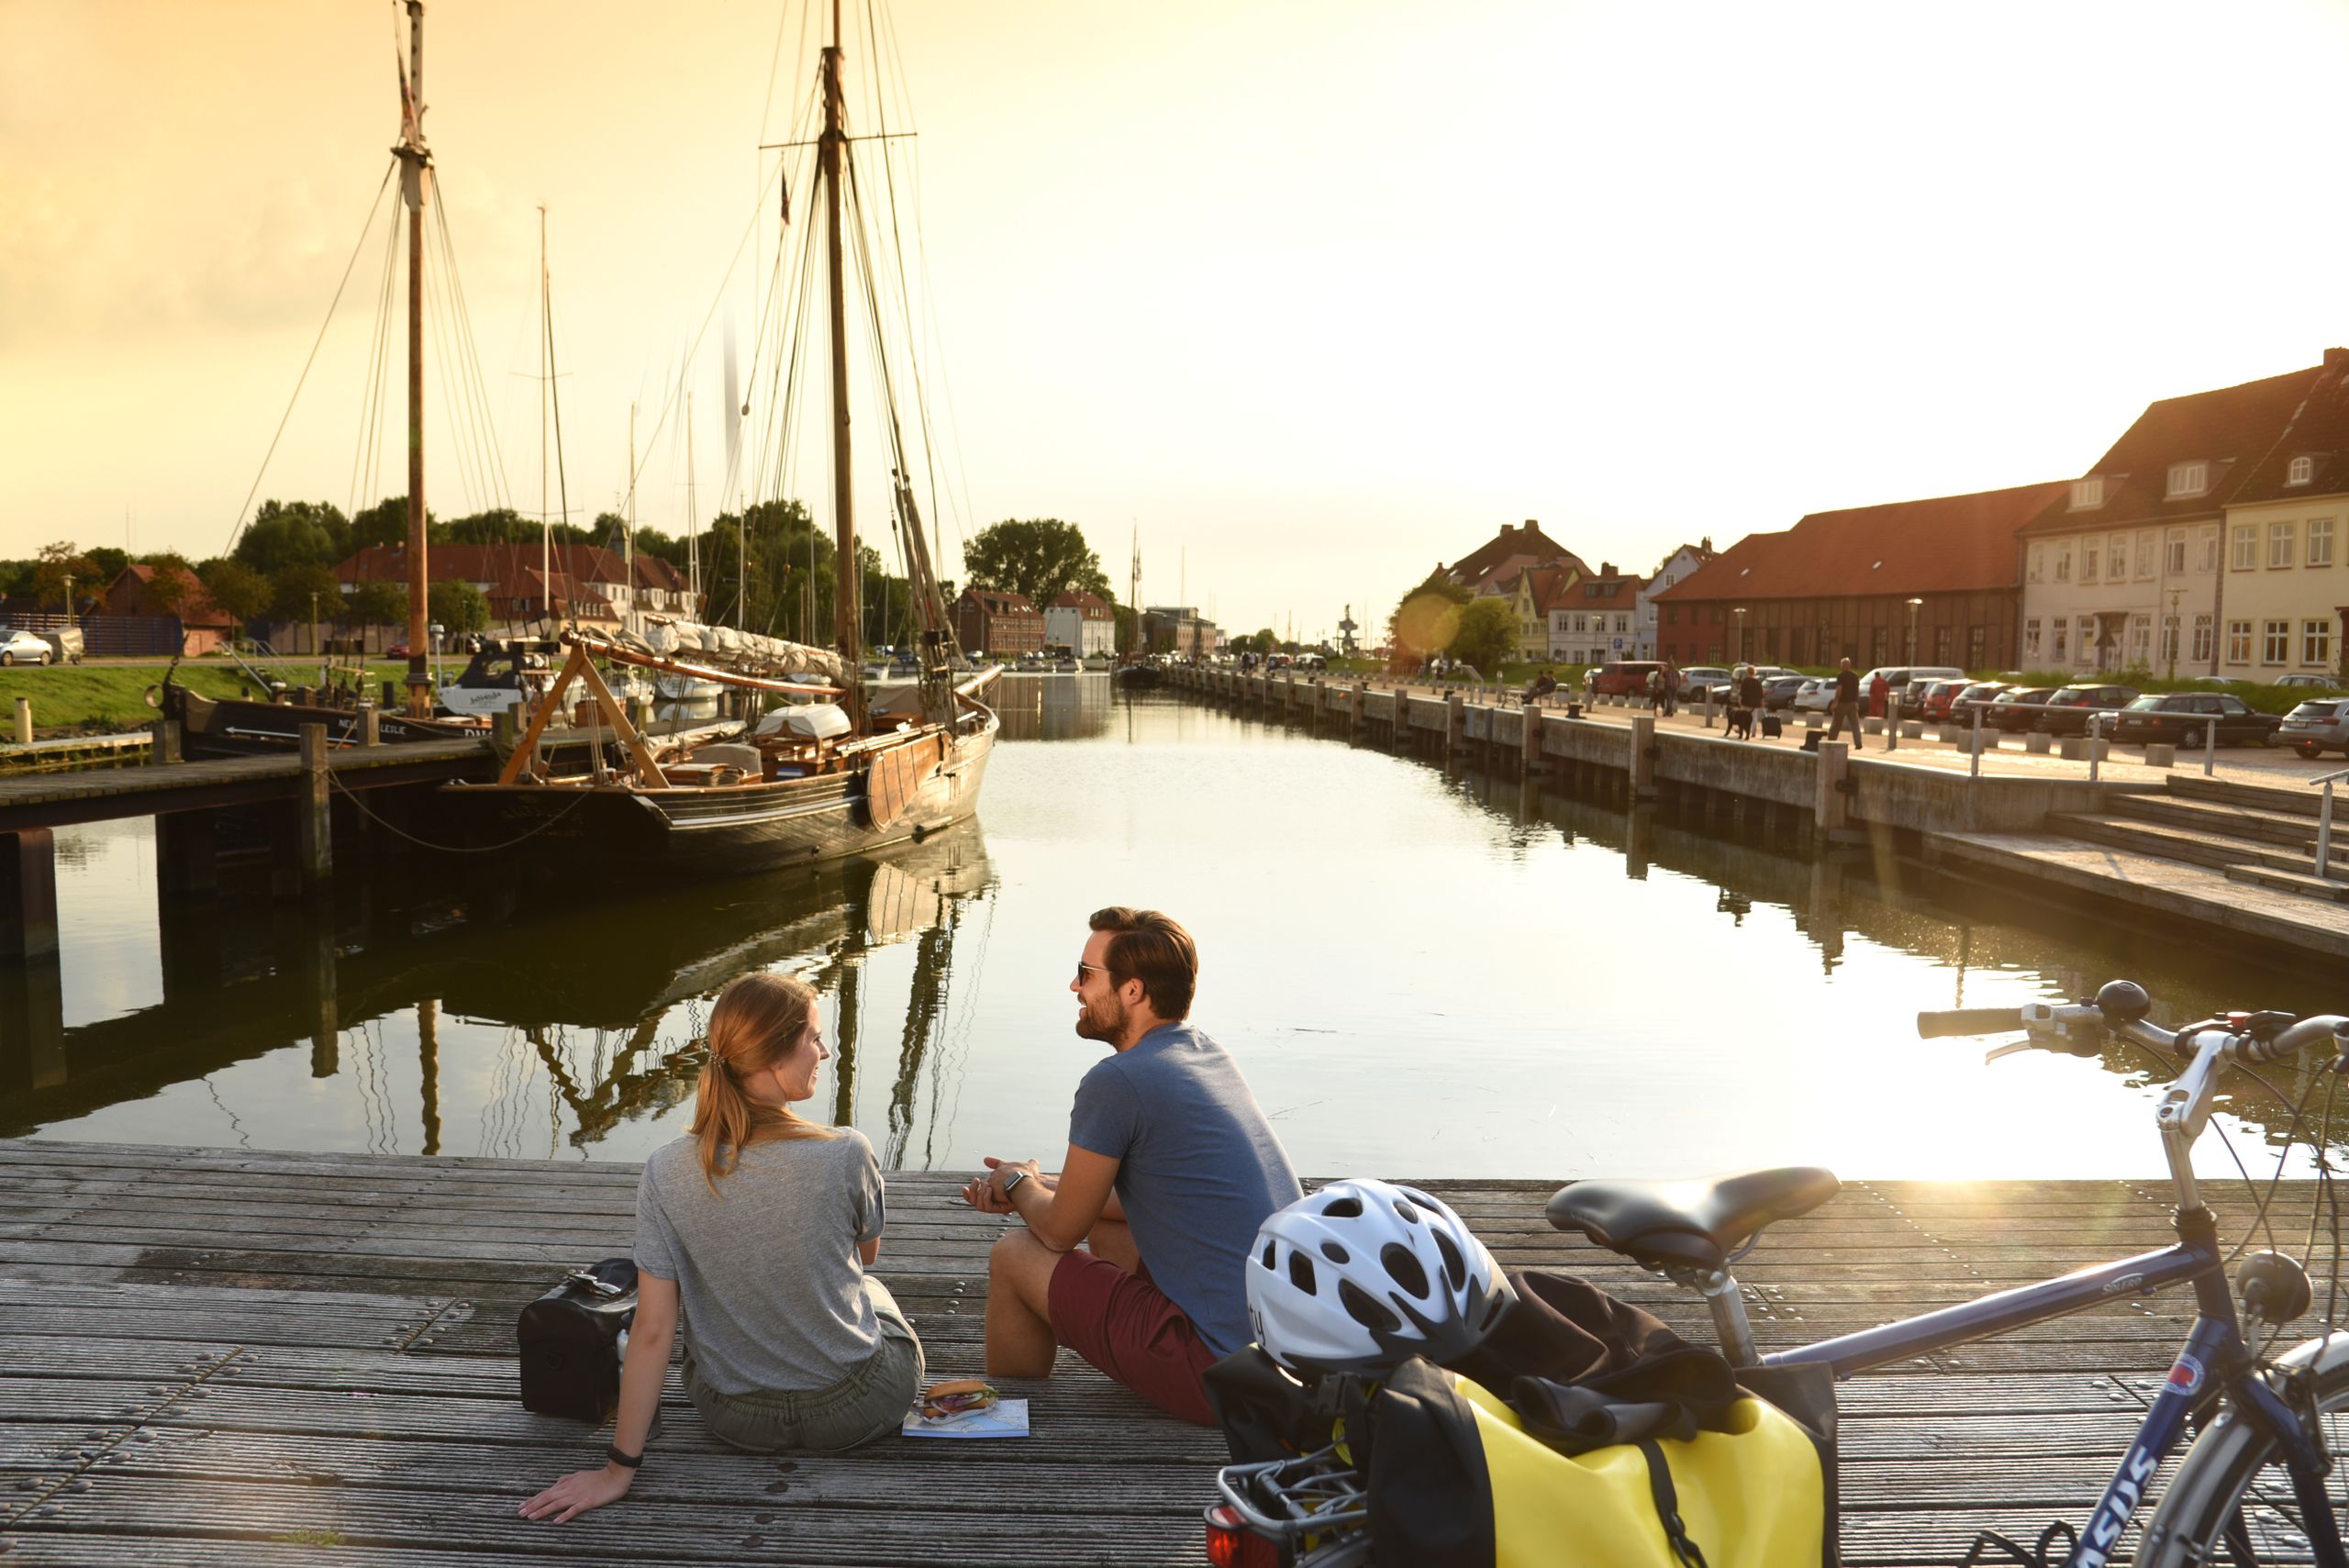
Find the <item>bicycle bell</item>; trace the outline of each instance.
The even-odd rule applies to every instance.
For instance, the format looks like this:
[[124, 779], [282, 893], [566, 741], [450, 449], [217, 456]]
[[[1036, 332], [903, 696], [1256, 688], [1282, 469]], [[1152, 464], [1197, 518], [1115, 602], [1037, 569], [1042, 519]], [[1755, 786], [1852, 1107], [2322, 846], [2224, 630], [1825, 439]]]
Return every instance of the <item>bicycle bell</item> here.
[[2264, 1251], [2247, 1255], [2236, 1272], [2235, 1281], [2246, 1315], [2279, 1327], [2307, 1313], [2313, 1300], [2310, 1279], [2299, 1263], [2280, 1252]]

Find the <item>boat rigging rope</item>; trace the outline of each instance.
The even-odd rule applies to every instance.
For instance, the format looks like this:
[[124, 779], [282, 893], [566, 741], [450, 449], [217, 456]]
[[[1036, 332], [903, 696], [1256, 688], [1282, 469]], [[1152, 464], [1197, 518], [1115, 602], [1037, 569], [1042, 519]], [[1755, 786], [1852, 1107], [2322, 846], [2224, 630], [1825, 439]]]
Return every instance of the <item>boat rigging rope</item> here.
[[490, 853], [512, 848], [551, 828], [562, 820], [594, 792], [584, 787], [575, 790], [573, 799], [553, 817], [513, 839], [496, 844], [482, 846], [450, 845], [435, 842], [409, 832], [368, 807], [361, 796], [347, 786], [330, 769], [327, 775], [332, 787], [343, 795], [362, 816], [400, 838], [423, 848], [451, 853]]
[[223, 554], [230, 553], [244, 525], [245, 518], [285, 428], [361, 252], [398, 161], [395, 157], [386, 166], [385, 172], [371, 205], [360, 235], [299, 376], [288, 404], [246, 497], [239, 507]]

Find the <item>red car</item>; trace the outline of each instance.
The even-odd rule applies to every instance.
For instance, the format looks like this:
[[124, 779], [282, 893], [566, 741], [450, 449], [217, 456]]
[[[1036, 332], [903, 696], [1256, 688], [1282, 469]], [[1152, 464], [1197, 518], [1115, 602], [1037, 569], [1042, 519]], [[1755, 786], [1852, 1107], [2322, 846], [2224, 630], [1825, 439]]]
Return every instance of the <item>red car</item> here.
[[392, 645], [384, 651], [384, 657], [402, 660], [410, 657], [410, 648], [406, 642], [402, 641]]
[[1591, 674], [1587, 686], [1593, 695], [1646, 695], [1650, 673], [1664, 668], [1660, 662], [1642, 661], [1607, 662]]
[[1946, 722], [1951, 718], [1954, 703], [1959, 696], [1975, 684], [1970, 679], [1935, 681], [1926, 688], [1923, 700], [1922, 716], [1928, 722]]

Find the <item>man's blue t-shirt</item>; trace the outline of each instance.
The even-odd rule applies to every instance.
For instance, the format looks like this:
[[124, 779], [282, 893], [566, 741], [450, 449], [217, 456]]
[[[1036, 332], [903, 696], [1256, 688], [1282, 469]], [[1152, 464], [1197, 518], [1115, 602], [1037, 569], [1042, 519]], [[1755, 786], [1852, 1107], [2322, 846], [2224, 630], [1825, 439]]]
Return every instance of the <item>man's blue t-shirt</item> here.
[[1097, 1062], [1079, 1084], [1072, 1115], [1070, 1141], [1078, 1148], [1121, 1162], [1114, 1183], [1140, 1252], [1157, 1287], [1186, 1315], [1208, 1348], [1221, 1357], [1251, 1341], [1244, 1294], [1245, 1260], [1263, 1219], [1303, 1195], [1287, 1157], [1229, 1052], [1186, 1022], [1154, 1029], [1131, 1048]]

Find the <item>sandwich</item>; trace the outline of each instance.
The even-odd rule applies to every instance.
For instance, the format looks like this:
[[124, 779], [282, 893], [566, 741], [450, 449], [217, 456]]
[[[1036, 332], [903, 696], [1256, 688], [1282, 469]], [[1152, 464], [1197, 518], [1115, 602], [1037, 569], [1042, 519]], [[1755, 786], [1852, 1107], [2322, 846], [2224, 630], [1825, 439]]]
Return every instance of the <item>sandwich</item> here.
[[938, 1421], [992, 1407], [999, 1398], [998, 1391], [979, 1378], [943, 1381], [930, 1388], [923, 1396], [919, 1416], [926, 1420]]

